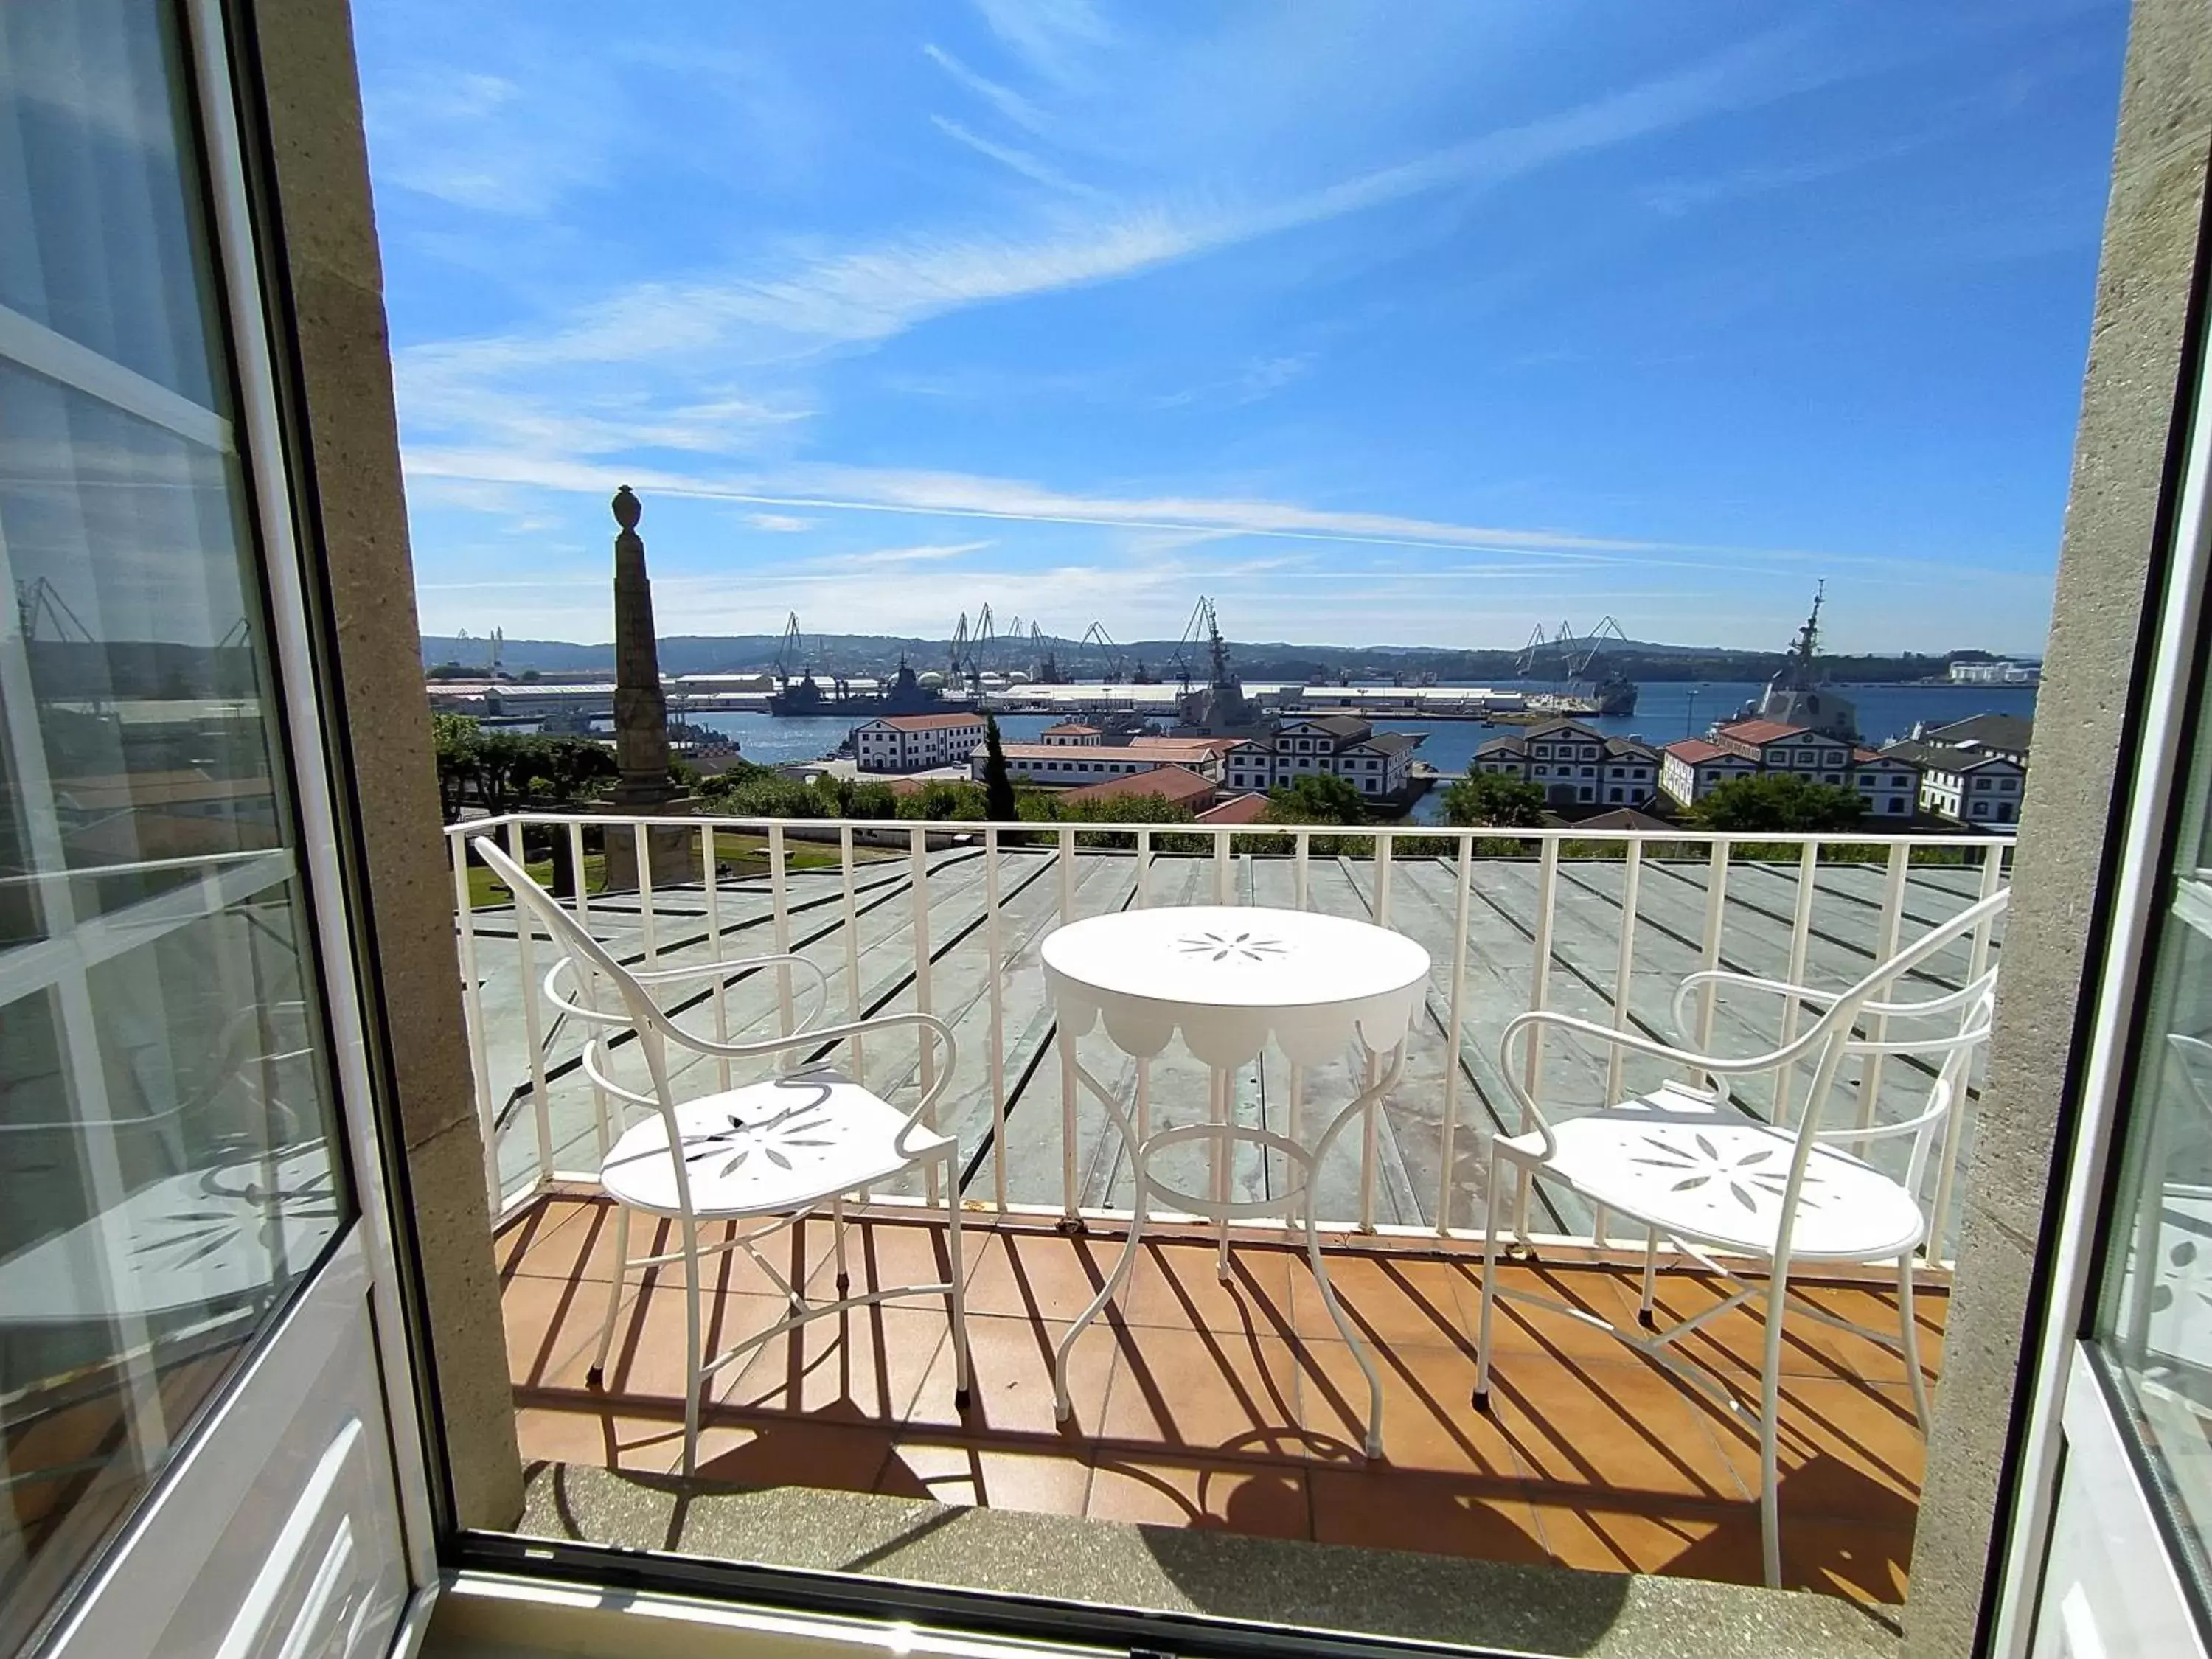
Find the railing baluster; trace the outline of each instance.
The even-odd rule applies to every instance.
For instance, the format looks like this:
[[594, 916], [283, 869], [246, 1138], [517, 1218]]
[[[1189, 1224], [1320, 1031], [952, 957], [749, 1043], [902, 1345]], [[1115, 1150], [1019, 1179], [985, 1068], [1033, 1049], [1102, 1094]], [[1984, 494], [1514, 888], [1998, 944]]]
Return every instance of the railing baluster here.
[[[774, 949], [781, 955], [792, 950], [787, 875], [787, 856], [784, 825], [779, 822], [769, 823], [765, 850], [769, 867]], [[789, 963], [779, 963], [776, 969], [779, 1022], [779, 1035], [788, 1036], [796, 1029], [793, 972]], [[787, 1051], [778, 1058], [780, 1066], [787, 1066], [794, 1063], [792, 1051]]]
[[[1897, 953], [1901, 930], [1904, 900], [1909, 868], [1910, 844], [1901, 841], [1892, 845], [1885, 883], [1882, 908], [1875, 954], [1876, 963], [1885, 962]], [[1864, 1055], [1857, 1122], [1863, 1128], [1873, 1124], [1878, 1106], [1884, 1056], [1878, 1052]], [[1877, 1016], [1872, 1022], [1868, 1035], [1876, 1043], [1887, 1039], [1887, 1016]], [[1894, 1000], [1896, 988], [1893, 984], [1882, 988], [1877, 1000], [1886, 1001]], [[1853, 1142], [1855, 1154], [1863, 1156], [1865, 1142]]]
[[[1547, 1006], [1559, 844], [1558, 836], [1546, 832], [1540, 842], [1537, 905], [1534, 933], [1529, 1007], [1533, 1012]], [[1524, 1062], [1524, 1089], [1531, 1097], [1536, 1095], [1540, 1085], [1543, 1052], [1540, 1037], [1527, 1042]], [[1528, 1173], [1522, 1168], [1516, 1177], [1516, 1237], [1525, 1243], [1531, 1183]], [[1534, 1126], [1529, 1112], [1522, 1112], [1518, 1133], [1526, 1133]]]
[[[533, 1121], [540, 1181], [549, 1178], [554, 1167], [551, 1124], [535, 955], [535, 918], [518, 894], [513, 899], [525, 1034], [528, 1046]], [[522, 822], [511, 819], [505, 837], [509, 854], [517, 865], [527, 869]]]
[[[1623, 865], [1622, 916], [1612, 1002], [1613, 1023], [1615, 1030], [1627, 1030], [1630, 1018], [1636, 936], [1638, 932], [1642, 849], [1640, 842], [1630, 842]], [[1619, 1047], [1609, 1049], [1607, 1093], [1608, 1105], [1619, 1102], [1623, 1097], [1625, 1054]]]
[[[1933, 1263], [1940, 1261], [1954, 1186], [1957, 1164], [1965, 1131], [1965, 1115], [1970, 1109], [1967, 1085], [1972, 1082], [1971, 1069], [1942, 1127], [1937, 1180], [1930, 1211], [1930, 1224], [1923, 1248], [1925, 1259]], [[1984, 846], [1983, 872], [1976, 902], [1993, 896], [2003, 884], [2003, 851], [1998, 845]], [[1984, 922], [1972, 935], [1968, 976], [1971, 982], [1986, 971], [1993, 941], [1993, 924]]]
[[[1813, 903], [1818, 880], [1818, 857], [1820, 843], [1816, 838], [1807, 841], [1801, 853], [1789, 959], [1784, 978], [1789, 984], [1802, 986], [1805, 982]], [[1787, 1061], [1776, 1068], [1771, 1121], [1779, 1127], [1788, 1124], [1793, 1103], [1795, 1066]], [[1778, 1047], [1785, 1047], [1796, 1038], [1801, 1006], [1794, 997], [1784, 1000]]]
[[[589, 933], [591, 913], [586, 871], [582, 822], [572, 819], [567, 827], [572, 867], [574, 872], [574, 906], [578, 925]], [[590, 1086], [594, 1110], [594, 1138], [598, 1158], [603, 1164], [611, 1145], [609, 1118], [609, 1097], [602, 1086], [594, 1080]], [[722, 1087], [729, 1086], [726, 1062], [722, 1074]]]
[[1235, 902], [1233, 890], [1233, 863], [1231, 857], [1231, 831], [1218, 829], [1213, 835], [1214, 897], [1217, 904], [1226, 906]]
[[[1060, 1060], [1062, 1137], [1063, 1225], [1072, 1230], [1079, 1224], [1077, 1180], [1078, 1129], [1074, 1036], [1065, 1030], [1055, 1030]], [[1062, 827], [1056, 836], [1059, 894], [1059, 925], [1065, 926], [1074, 921], [1073, 830]]]
[[995, 826], [987, 826], [984, 831], [986, 929], [990, 1028], [988, 1060], [993, 1128], [994, 1194], [997, 1211], [1003, 1215], [1007, 1209], [1007, 1109], [1004, 1059], [1003, 951], [1000, 908], [1000, 832]]
[[[860, 975], [856, 891], [854, 880], [855, 856], [854, 830], [849, 822], [838, 828], [841, 867], [842, 930], [845, 955], [848, 1022], [856, 1023], [862, 1018], [863, 995]], [[866, 1088], [866, 1061], [863, 1040], [856, 1035], [851, 1041], [854, 1081]]]
[[1303, 912], [1310, 908], [1310, 830], [1301, 825], [1294, 830], [1294, 861], [1295, 908]]
[[1150, 877], [1152, 855], [1152, 836], [1150, 829], [1139, 829], [1137, 837], [1135, 891], [1135, 908], [1150, 908]]
[[1439, 1188], [1436, 1226], [1440, 1236], [1448, 1234], [1455, 1187], [1455, 1147], [1463, 1048], [1462, 1003], [1467, 970], [1471, 900], [1472, 834], [1458, 838], [1453, 951], [1449, 998], [1449, 1026], [1440, 1144]]
[[642, 821], [629, 821], [640, 916], [640, 925], [645, 965], [649, 971], [658, 966], [657, 915], [648, 845], [648, 829]]
[[[723, 936], [720, 921], [719, 869], [713, 823], [705, 823], [701, 828], [701, 853], [711, 958], [720, 961]], [[714, 1039], [722, 1043], [729, 1041], [726, 1006], [726, 991], [723, 976], [718, 973], [711, 977]], [[726, 1091], [732, 1086], [732, 1074], [728, 1056], [717, 1056], [718, 1085]]]
[[[1372, 1101], [1364, 1113], [1362, 1127], [1359, 1229], [1364, 1232], [1373, 1233], [1379, 1180], [1379, 1143], [1382, 1103]], [[1388, 926], [1390, 880], [1390, 836], [1378, 830], [1370, 837], [1374, 918], [1377, 926]], [[1363, 1091], [1371, 1091], [1380, 1078], [1380, 1058], [1370, 1050], [1365, 1051], [1363, 1066]]]
[[[927, 831], [918, 826], [909, 830], [909, 860], [915, 969], [915, 1004], [917, 1012], [933, 1013], [932, 965], [928, 921], [928, 876]], [[917, 1030], [919, 1085], [925, 1094], [934, 1085], [938, 1059], [936, 1045], [927, 1030]], [[939, 1202], [941, 1181], [939, 1162], [933, 1159], [926, 1166], [926, 1200], [933, 1206]], [[937, 1129], [933, 1105], [925, 1123], [928, 1128]], [[957, 1190], [945, 1197], [950, 1204], [960, 1201]]]
[[490, 1213], [496, 1218], [503, 1209], [503, 1184], [499, 1164], [499, 1140], [489, 1081], [486, 1033], [477, 962], [472, 901], [468, 878], [466, 834], [458, 829], [447, 833], [453, 861], [453, 884], [457, 909], [459, 962], [465, 992], [464, 1008], [480, 1133], [482, 1139]]
[[[1722, 956], [1722, 940], [1729, 868], [1730, 839], [1723, 835], [1713, 840], [1708, 862], [1705, 909], [1700, 952], [1700, 970], [1710, 971], [1718, 968]], [[1716, 988], [1708, 983], [1699, 999], [1695, 1047], [1701, 1052], [1709, 1052], [1716, 1009]], [[1708, 1083], [1717, 1083], [1709, 1076]]]

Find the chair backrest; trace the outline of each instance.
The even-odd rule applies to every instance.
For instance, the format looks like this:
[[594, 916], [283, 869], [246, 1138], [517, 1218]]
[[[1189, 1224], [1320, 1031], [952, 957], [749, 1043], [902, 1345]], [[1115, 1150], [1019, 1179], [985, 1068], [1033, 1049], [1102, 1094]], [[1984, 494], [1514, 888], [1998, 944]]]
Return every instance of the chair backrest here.
[[[1908, 1171], [1908, 1188], [1916, 1196], [1930, 1138], [1963, 1096], [1976, 1053], [1988, 1037], [1997, 975], [1994, 965], [1954, 989], [1917, 1002], [1899, 1000], [1890, 988], [1959, 942], [1992, 924], [2008, 907], [2009, 889], [2001, 889], [1931, 928], [1839, 994], [1802, 1035], [1772, 1056], [1785, 1066], [1809, 1062], [1814, 1073], [1796, 1132], [1778, 1244], [1785, 1260], [1805, 1172], [1814, 1146], [1826, 1140], [1871, 1140], [1909, 1133], [1917, 1136]], [[1849, 1058], [1891, 1055], [1941, 1058], [1925, 1106], [1905, 1120], [1876, 1127], [1830, 1127], [1824, 1122], [1838, 1076]], [[1913, 1023], [1944, 1021], [1942, 1030], [1892, 1036], [1887, 1028], [1895, 1019]]]
[[[662, 1119], [669, 1147], [679, 1147], [682, 1139], [668, 1067], [666, 1031], [670, 1018], [640, 981], [489, 835], [470, 837], [469, 847], [515, 896], [519, 922], [526, 911], [544, 927], [562, 957], [544, 977], [549, 986], [566, 967], [574, 973], [578, 1001], [548, 994], [559, 1007], [586, 1024], [580, 1064], [594, 1085], [620, 1101], [655, 1109]], [[614, 1079], [607, 1036], [623, 1030], [634, 1033], [651, 1080], [653, 1093], [646, 1097], [625, 1087]], [[679, 1202], [687, 1217], [692, 1209], [686, 1162], [679, 1156], [673, 1158]], [[621, 1011], [608, 1008], [599, 988], [603, 983]], [[539, 987], [525, 986], [525, 996], [537, 995]]]

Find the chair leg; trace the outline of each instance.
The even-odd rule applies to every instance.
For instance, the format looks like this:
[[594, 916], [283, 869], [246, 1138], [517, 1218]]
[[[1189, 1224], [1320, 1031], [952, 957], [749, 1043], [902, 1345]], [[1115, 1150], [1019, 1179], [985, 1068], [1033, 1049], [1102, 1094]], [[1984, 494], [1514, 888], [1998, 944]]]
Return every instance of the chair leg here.
[[949, 1306], [955, 1362], [956, 1409], [964, 1414], [970, 1407], [972, 1401], [971, 1362], [964, 1309], [964, 1278], [962, 1227], [957, 1156], [947, 1156], [948, 1215], [948, 1249], [950, 1273]]
[[1761, 1381], [1761, 1475], [1760, 1512], [1764, 1580], [1768, 1588], [1781, 1587], [1778, 1502], [1778, 1382], [1784, 1338], [1784, 1318], [1787, 1297], [1786, 1267], [1778, 1261], [1771, 1276], [1765, 1311], [1766, 1323]]
[[695, 1473], [701, 1401], [705, 1382], [702, 1375], [702, 1335], [696, 1224], [687, 1213], [683, 1222], [687, 1327], [687, 1376], [685, 1413], [685, 1435], [682, 1473], [687, 1479]]
[[849, 1291], [850, 1281], [846, 1251], [844, 1195], [841, 1194], [833, 1197], [831, 1207], [834, 1247], [836, 1269], [836, 1285], [841, 1296]]
[[1918, 1424], [1923, 1437], [1929, 1431], [1930, 1411], [1920, 1356], [1914, 1295], [1914, 1255], [1910, 1250], [1900, 1256], [1899, 1265], [1899, 1297], [1901, 1322], [1901, 1347]]
[[595, 1358], [586, 1376], [590, 1386], [602, 1385], [628, 1270], [630, 1212], [626, 1206], [617, 1204], [616, 1262], [611, 1277], [602, 1329]]
[[1478, 1325], [1477, 1373], [1472, 1403], [1478, 1411], [1487, 1413], [1490, 1409], [1489, 1382], [1498, 1228], [1500, 1159], [1493, 1148], [1488, 1162], [1480, 1302]]
[[1656, 1258], [1657, 1237], [1656, 1229], [1647, 1229], [1646, 1246], [1643, 1267], [1641, 1298], [1638, 1317], [1639, 1325], [1648, 1329], [1655, 1327], [1654, 1308], [1656, 1284]]

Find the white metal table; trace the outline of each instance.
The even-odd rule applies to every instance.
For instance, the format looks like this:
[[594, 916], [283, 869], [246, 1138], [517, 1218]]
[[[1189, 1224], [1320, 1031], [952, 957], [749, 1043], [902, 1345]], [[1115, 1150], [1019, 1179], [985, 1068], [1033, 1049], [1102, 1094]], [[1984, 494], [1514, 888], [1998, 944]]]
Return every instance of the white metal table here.
[[[1291, 1223], [1303, 1198], [1309, 1259], [1325, 1305], [1370, 1384], [1366, 1454], [1382, 1455], [1380, 1376], [1329, 1286], [1310, 1191], [1316, 1170], [1343, 1128], [1374, 1109], [1402, 1072], [1407, 1035], [1431, 967], [1421, 945], [1383, 927], [1335, 916], [1255, 908], [1185, 907], [1119, 912], [1078, 921], [1047, 936], [1041, 954], [1060, 1031], [1077, 1077], [1104, 1109], [1129, 1146], [1135, 1192], [1127, 1241], [1111, 1277], [1061, 1340], [1054, 1357], [1055, 1411], [1062, 1421], [1070, 1414], [1066, 1361], [1075, 1340], [1127, 1279], [1152, 1195], [1224, 1228], [1229, 1221], [1282, 1212]], [[1230, 1106], [1230, 1073], [1256, 1058], [1272, 1040], [1297, 1066], [1321, 1065], [1360, 1044], [1371, 1081], [1329, 1121], [1310, 1150], [1289, 1136], [1235, 1122]], [[1109, 1090], [1076, 1057], [1075, 1040], [1102, 1023], [1114, 1045], [1138, 1060], [1139, 1099], [1149, 1065], [1180, 1031], [1187, 1048], [1212, 1072], [1213, 1121], [1142, 1132]], [[1225, 1171], [1239, 1142], [1280, 1153], [1292, 1175], [1285, 1192], [1242, 1201], [1230, 1198]], [[1151, 1170], [1164, 1148], [1196, 1140], [1207, 1143], [1214, 1177], [1208, 1196], [1169, 1188]], [[1379, 1077], [1372, 1061], [1389, 1056]]]

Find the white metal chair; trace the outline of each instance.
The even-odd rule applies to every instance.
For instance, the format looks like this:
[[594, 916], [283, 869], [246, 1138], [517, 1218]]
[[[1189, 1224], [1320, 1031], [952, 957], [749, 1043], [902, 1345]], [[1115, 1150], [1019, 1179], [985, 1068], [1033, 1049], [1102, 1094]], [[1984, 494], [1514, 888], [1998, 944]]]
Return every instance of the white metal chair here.
[[[594, 1085], [617, 1103], [611, 1145], [601, 1164], [601, 1186], [617, 1203], [617, 1263], [590, 1382], [600, 1385], [629, 1271], [682, 1261], [687, 1304], [687, 1382], [684, 1473], [694, 1470], [701, 1401], [710, 1376], [777, 1335], [830, 1314], [900, 1297], [944, 1295], [951, 1315], [957, 1408], [969, 1405], [969, 1355], [964, 1309], [957, 1139], [933, 1128], [933, 1110], [955, 1069], [957, 1046], [945, 1022], [922, 1012], [890, 1012], [847, 1024], [809, 1027], [751, 1042], [715, 1042], [685, 1030], [654, 1000], [653, 988], [768, 969], [799, 968], [812, 973], [820, 995], [807, 1019], [818, 1018], [829, 991], [819, 967], [795, 953], [702, 962], [641, 974], [623, 965], [489, 837], [472, 837], [471, 847], [565, 951], [543, 981], [547, 1000], [586, 1028], [581, 1066]], [[933, 1162], [943, 1164], [949, 1281], [848, 1294], [843, 1204], [846, 1195]], [[916, 1027], [942, 1046], [942, 1061], [914, 1108], [902, 1113], [836, 1069], [819, 1064], [679, 1103], [671, 1085], [670, 1044], [722, 1061], [817, 1050], [896, 1027]], [[701, 1258], [744, 1249], [787, 1297], [790, 1316], [711, 1357], [702, 1352]], [[759, 1243], [828, 1205], [831, 1212], [837, 1272], [836, 1299], [811, 1302], [759, 1251]], [[677, 1220], [682, 1249], [666, 1255], [629, 1256], [631, 1212]], [[650, 1076], [651, 1093], [640, 1093], [615, 1082], [610, 1043], [632, 1038]], [[700, 1222], [756, 1220], [767, 1224], [701, 1249]], [[648, 1108], [650, 1115], [624, 1127], [629, 1108]], [[563, 994], [563, 976], [574, 976], [574, 995]]]
[[[1967, 1086], [1976, 1052], [1988, 1036], [1996, 970], [1991, 966], [1952, 992], [1911, 1002], [1885, 989], [1997, 918], [2009, 898], [2003, 890], [1961, 911], [1841, 992], [1827, 992], [1723, 971], [1703, 971], [1685, 980], [1674, 1002], [1678, 1030], [1690, 1000], [1724, 987], [1768, 994], [1819, 1012], [1799, 1036], [1765, 1053], [1738, 1059], [1698, 1053], [1550, 1010], [1525, 1012], [1508, 1023], [1499, 1045], [1503, 1073], [1523, 1111], [1523, 1133], [1492, 1139], [1474, 1402], [1487, 1410], [1494, 1299], [1500, 1294], [1538, 1303], [1601, 1327], [1738, 1412], [1744, 1402], [1672, 1348], [1685, 1335], [1756, 1297], [1764, 1297], [1765, 1334], [1759, 1412], [1762, 1542], [1766, 1583], [1780, 1583], [1777, 1438], [1779, 1372], [1791, 1263], [1896, 1263], [1901, 1328], [1895, 1339], [1842, 1320], [1799, 1297], [1799, 1312], [1865, 1334], [1902, 1353], [1923, 1432], [1929, 1417], [1913, 1311], [1914, 1255], [1931, 1226], [1918, 1197], [1929, 1154]], [[1558, 1300], [1497, 1285], [1498, 1237], [1507, 1170], [1520, 1178], [1524, 1228], [1528, 1182], [1534, 1178], [1566, 1186], [1598, 1211], [1641, 1224], [1646, 1237], [1638, 1332], [1629, 1330]], [[1552, 1122], [1528, 1083], [1529, 1055], [1515, 1046], [1552, 1030], [1685, 1067], [1691, 1074], [1606, 1109]], [[1924, 1102], [1903, 1120], [1829, 1126], [1823, 1122], [1838, 1073], [1847, 1058], [1913, 1055], [1936, 1066]], [[1661, 1240], [1740, 1287], [1711, 1308], [1654, 1332], [1656, 1255]], [[1765, 1123], [1729, 1103], [1724, 1079], [1772, 1073], [1784, 1103], [1798, 1069], [1810, 1073], [1802, 1109], [1794, 1124]], [[1905, 1175], [1900, 1181], [1836, 1145], [1911, 1136]], [[1768, 1264], [1764, 1283], [1747, 1283], [1714, 1254]]]

